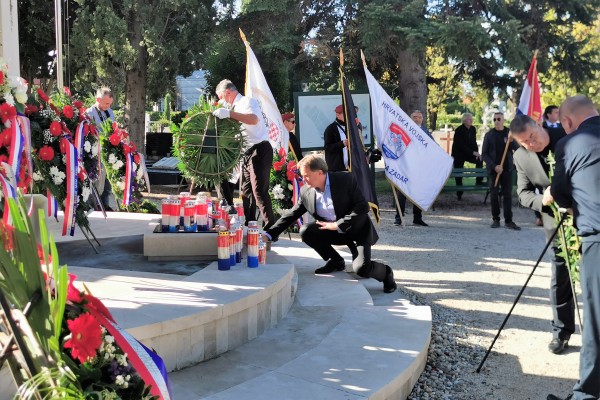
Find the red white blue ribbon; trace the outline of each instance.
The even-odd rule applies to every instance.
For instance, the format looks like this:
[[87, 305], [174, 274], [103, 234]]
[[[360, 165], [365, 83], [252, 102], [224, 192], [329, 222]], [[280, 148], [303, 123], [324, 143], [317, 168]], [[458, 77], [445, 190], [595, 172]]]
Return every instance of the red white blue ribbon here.
[[70, 236], [74, 236], [75, 225], [76, 221], [75, 215], [76, 213], [78, 197], [77, 194], [77, 182], [78, 162], [77, 151], [73, 145], [67, 140], [65, 140], [66, 152], [66, 194], [63, 226], [62, 235], [65, 236], [68, 231]]
[[47, 201], [47, 216], [52, 217], [53, 217], [58, 221], [57, 213], [58, 211], [58, 203], [57, 199], [53, 196], [49, 189], [48, 191], [47, 189], [47, 195], [46, 193]]
[[[27, 165], [27, 174], [33, 174], [33, 163], [32, 159], [31, 130], [30, 121], [27, 117], [20, 115], [17, 116], [17, 121], [20, 128], [23, 140], [24, 157], [26, 157]], [[33, 180], [30, 185], [33, 186]]]
[[15, 116], [10, 119], [11, 124], [10, 133], [11, 131], [12, 142], [9, 156], [9, 160], [8, 164], [11, 166], [12, 170], [15, 175], [16, 182], [18, 183], [19, 179], [20, 171], [21, 159], [23, 152], [24, 142], [20, 127]]
[[132, 189], [133, 181], [133, 158], [131, 153], [125, 153], [125, 165], [126, 169], [125, 176], [125, 185], [123, 193], [123, 197], [122, 206], [127, 207], [131, 202], [132, 198], [132, 194], [133, 188]]
[[145, 161], [144, 155], [137, 153], [139, 157], [140, 162], [138, 166], [138, 168], [143, 168], [143, 176], [146, 184], [146, 188], [149, 194], [151, 191], [151, 189], [149, 177]]
[[[2, 188], [4, 195], [4, 207], [3, 222], [7, 225], [11, 225], [12, 221], [11, 220], [9, 209], [8, 200], [10, 198], [17, 199], [16, 191], [15, 187], [0, 173], [0, 184]], [[4, 162], [4, 168], [7, 168], [7, 164]]]
[[81, 158], [83, 154], [83, 149], [85, 138], [85, 134], [84, 130], [85, 126], [88, 122], [84, 120], [84, 121], [80, 122], [76, 130], [74, 140], [74, 145], [77, 151], [78, 156]]
[[[154, 352], [142, 344], [127, 332], [116, 324], [110, 312], [102, 305], [102, 307], [90, 307], [89, 311], [97, 320], [100, 324], [106, 328], [117, 344], [126, 354], [132, 366], [140, 376], [146, 385], [151, 386], [150, 393], [154, 396], [158, 396], [160, 400], [169, 400], [172, 398], [169, 385], [166, 367], [162, 359]], [[94, 298], [94, 303], [101, 302]]]

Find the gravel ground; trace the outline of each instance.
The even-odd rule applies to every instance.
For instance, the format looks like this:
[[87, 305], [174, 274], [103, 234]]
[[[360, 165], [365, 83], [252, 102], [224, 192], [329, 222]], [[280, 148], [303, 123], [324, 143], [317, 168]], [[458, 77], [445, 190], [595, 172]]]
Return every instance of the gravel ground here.
[[[572, 336], [569, 349], [560, 355], [551, 354], [546, 347], [551, 339], [551, 309], [549, 304], [550, 258], [546, 255], [533, 276], [480, 373], [475, 372], [477, 368], [545, 245], [545, 239], [541, 228], [535, 226], [533, 211], [513, 206], [514, 220], [523, 230], [490, 229], [491, 211], [489, 203], [482, 205], [484, 195], [480, 193], [466, 193], [460, 202], [452, 194], [442, 194], [436, 202], [435, 210], [423, 214], [429, 227], [412, 226], [412, 207], [407, 207], [406, 227], [393, 226], [394, 213], [391, 196], [380, 196], [379, 201], [382, 208], [382, 220], [377, 229], [381, 238], [374, 248], [374, 255], [393, 267], [400, 288], [400, 296], [432, 308], [433, 320], [432, 339], [426, 368], [409, 399], [545, 399], [549, 392], [564, 396], [569, 393], [578, 376], [580, 337], [579, 330]], [[395, 301], [382, 295], [374, 295], [378, 305]]]
[[[459, 202], [453, 194], [441, 194], [435, 204], [435, 209], [423, 214], [430, 227], [412, 226], [412, 206], [407, 207], [406, 226], [398, 227], [393, 225], [395, 211], [391, 207], [393, 200], [392, 195], [379, 195], [382, 220], [377, 228], [380, 238], [372, 254], [394, 268], [399, 290], [396, 296], [385, 295], [379, 291], [371, 294], [378, 305], [392, 304], [408, 298], [412, 303], [431, 306], [433, 318], [432, 338], [426, 368], [408, 399], [442, 399], [471, 400], [488, 399], [543, 400], [549, 392], [564, 396], [569, 393], [578, 376], [579, 354], [581, 343], [579, 327], [570, 340], [569, 347], [562, 355], [554, 355], [546, 348], [551, 338], [551, 309], [549, 304], [550, 258], [546, 255], [533, 276], [479, 374], [476, 370], [545, 245], [545, 239], [541, 228], [535, 226], [533, 211], [513, 206], [514, 221], [523, 228], [519, 232], [504, 228], [490, 229], [491, 215], [489, 202], [484, 206], [482, 193], [466, 193]], [[148, 198], [158, 203], [163, 196], [177, 192], [177, 187], [157, 187]]]

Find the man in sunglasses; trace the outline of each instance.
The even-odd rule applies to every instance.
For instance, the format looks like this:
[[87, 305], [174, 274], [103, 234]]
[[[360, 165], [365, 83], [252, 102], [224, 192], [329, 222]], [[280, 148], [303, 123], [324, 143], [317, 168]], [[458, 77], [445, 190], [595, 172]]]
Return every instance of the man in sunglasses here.
[[299, 141], [295, 133], [296, 124], [295, 117], [293, 113], [286, 113], [282, 115], [282, 118], [284, 125], [288, 131], [289, 135], [289, 148], [293, 153], [297, 161], [303, 158], [302, 152]]
[[[502, 161], [505, 149], [509, 140], [509, 129], [504, 126], [504, 116], [502, 112], [495, 112], [493, 118], [494, 124], [494, 128], [487, 132], [484, 138], [482, 149], [482, 157], [486, 164], [489, 176], [490, 190], [490, 198], [493, 221], [490, 228], [496, 228], [500, 227], [500, 193], [503, 198], [503, 211], [505, 222], [505, 227], [514, 230], [522, 229], [512, 221], [512, 193], [513, 151], [517, 150], [519, 146], [515, 141], [508, 144], [509, 147], [503, 162]], [[497, 175], [500, 175], [497, 187], [495, 183]]]

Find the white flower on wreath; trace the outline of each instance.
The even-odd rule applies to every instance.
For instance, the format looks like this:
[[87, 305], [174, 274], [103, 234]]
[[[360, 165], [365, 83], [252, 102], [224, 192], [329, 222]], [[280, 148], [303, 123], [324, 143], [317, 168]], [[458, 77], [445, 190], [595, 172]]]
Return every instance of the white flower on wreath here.
[[56, 166], [52, 166], [49, 171], [52, 178], [54, 184], [57, 185], [61, 185], [64, 180], [66, 176], [64, 172], [60, 171]]
[[124, 191], [125, 187], [125, 182], [123, 181], [118, 181], [117, 183], [117, 187], [121, 190], [119, 191]]
[[92, 148], [91, 144], [90, 142], [86, 140], [84, 143], [84, 150], [86, 153], [90, 153], [90, 152]]
[[96, 143], [92, 146], [91, 151], [91, 153], [93, 157], [96, 157], [98, 155], [98, 151], [99, 147], [98, 143]]
[[84, 186], [82, 190], [82, 198], [84, 202], [87, 202], [91, 193], [91, 189], [87, 186]]
[[41, 175], [39, 171], [34, 171], [32, 175], [33, 180], [35, 181], [39, 181], [43, 180], [43, 176]]
[[110, 155], [109, 153], [108, 162], [109, 164], [113, 164], [117, 161], [116, 157], [112, 152]]
[[113, 169], [115, 170], [119, 170], [120, 168], [124, 166], [124, 164], [121, 160], [117, 160], [113, 165]]
[[12, 94], [13, 93], [7, 92], [3, 94], [3, 95], [5, 102], [13, 106], [15, 105], [15, 100]]
[[280, 184], [276, 184], [271, 191], [275, 199], [284, 199], [285, 197], [283, 193], [284, 191]]

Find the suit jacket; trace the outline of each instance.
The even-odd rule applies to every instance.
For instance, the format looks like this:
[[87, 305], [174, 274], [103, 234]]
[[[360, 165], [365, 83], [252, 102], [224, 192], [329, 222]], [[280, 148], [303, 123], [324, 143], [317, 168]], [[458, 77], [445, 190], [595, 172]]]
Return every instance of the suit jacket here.
[[560, 206], [568, 208], [572, 207], [579, 235], [583, 237], [582, 241], [600, 241], [600, 185], [597, 184], [600, 180], [600, 116], [594, 116], [582, 122], [577, 130], [559, 141], [556, 146], [556, 166], [551, 188], [551, 192], [554, 199]]
[[517, 172], [517, 191], [521, 205], [539, 212], [549, 212], [551, 208], [542, 206], [542, 197], [543, 192], [550, 184], [549, 178], [541, 163], [537, 153], [528, 151], [521, 146], [513, 155], [514, 162]]
[[336, 119], [332, 124], [328, 125], [324, 132], [324, 142], [325, 158], [329, 171], [346, 171], [346, 167], [344, 163], [343, 150], [345, 146], [341, 140], [341, 137], [337, 126], [341, 125], [345, 130], [345, 124], [341, 121]]
[[558, 127], [550, 127], [545, 119], [542, 124], [543, 128], [547, 130], [548, 131], [550, 135], [556, 134], [561, 136], [565, 136], [566, 134], [565, 130], [559, 122]]
[[[358, 243], [373, 245], [379, 240], [377, 233], [368, 214], [370, 209], [368, 204], [358, 186], [353, 174], [346, 172], [328, 172], [329, 178], [331, 195], [339, 230]], [[288, 215], [283, 216], [266, 232], [273, 238], [277, 237], [289, 226], [306, 212], [310, 213], [316, 220], [323, 220], [316, 212], [316, 189], [304, 185], [301, 190], [300, 201], [293, 207]]]
[[[495, 166], [499, 164], [501, 160], [501, 156], [497, 160], [497, 155], [502, 153], [505, 147], [497, 150], [498, 143], [496, 135], [502, 135], [507, 139], [509, 131], [507, 127], [501, 132], [496, 130], [493, 128], [487, 132], [484, 138], [481, 155], [484, 162], [485, 162], [488, 173], [494, 172]], [[513, 168], [513, 152], [519, 148], [519, 145], [513, 140], [509, 145], [509, 146], [503, 166], [503, 173], [512, 172]], [[507, 142], [503, 142], [504, 147]]]
[[298, 139], [294, 133], [293, 132], [289, 132], [289, 146], [292, 150], [296, 157], [298, 161], [302, 159], [303, 157], [302, 151]]
[[476, 128], [472, 126], [468, 128], [463, 124], [456, 128], [453, 140], [452, 149], [451, 154], [455, 161], [459, 163], [473, 159], [473, 152], [475, 151], [479, 152], [478, 146], [476, 140]]

